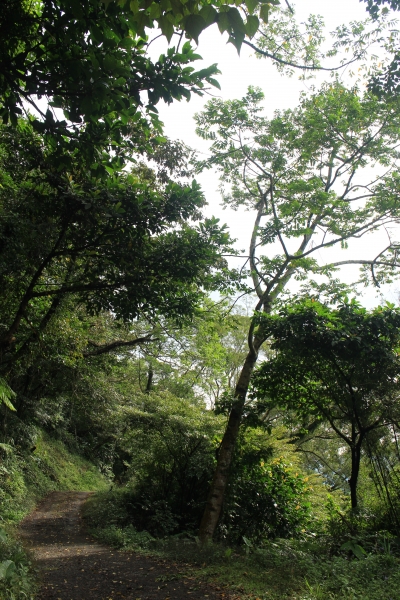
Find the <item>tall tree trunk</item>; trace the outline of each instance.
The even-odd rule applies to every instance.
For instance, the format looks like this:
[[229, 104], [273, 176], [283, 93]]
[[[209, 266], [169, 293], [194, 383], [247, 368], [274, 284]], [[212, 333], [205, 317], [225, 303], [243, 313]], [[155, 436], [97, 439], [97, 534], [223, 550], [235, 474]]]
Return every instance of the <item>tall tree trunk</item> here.
[[351, 475], [349, 481], [350, 490], [351, 498], [351, 506], [353, 510], [357, 508], [358, 504], [357, 493], [357, 486], [360, 467], [361, 453], [361, 444], [359, 439], [358, 442], [351, 447]]
[[152, 365], [150, 363], [149, 366], [148, 375], [145, 393], [150, 393], [151, 389], [152, 391], [153, 378], [154, 374]]
[[265, 340], [260, 330], [254, 337], [253, 346], [247, 355], [236, 386], [234, 396], [235, 401], [231, 410], [226, 429], [221, 444], [218, 456], [217, 464], [199, 530], [199, 538], [202, 543], [205, 543], [212, 539], [215, 530], [220, 516], [226, 488], [228, 481], [229, 470], [232, 460], [234, 450], [238, 436], [247, 393], [249, 387], [251, 376], [258, 358], [258, 350]]

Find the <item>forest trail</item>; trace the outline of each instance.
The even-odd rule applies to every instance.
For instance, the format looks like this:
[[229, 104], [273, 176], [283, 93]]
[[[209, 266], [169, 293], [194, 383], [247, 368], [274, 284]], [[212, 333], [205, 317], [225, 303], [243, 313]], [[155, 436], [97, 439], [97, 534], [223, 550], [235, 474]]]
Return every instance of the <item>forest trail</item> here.
[[230, 594], [228, 589], [222, 589], [214, 584], [197, 581], [186, 572], [185, 566], [154, 558], [150, 558], [131, 552], [122, 552], [99, 544], [83, 531], [81, 519], [81, 509], [90, 492], [53, 492], [42, 501], [34, 512], [24, 519], [20, 528], [21, 537], [33, 554], [39, 573], [41, 585], [37, 600], [181, 600], [185, 599], [236, 600], [239, 596]]

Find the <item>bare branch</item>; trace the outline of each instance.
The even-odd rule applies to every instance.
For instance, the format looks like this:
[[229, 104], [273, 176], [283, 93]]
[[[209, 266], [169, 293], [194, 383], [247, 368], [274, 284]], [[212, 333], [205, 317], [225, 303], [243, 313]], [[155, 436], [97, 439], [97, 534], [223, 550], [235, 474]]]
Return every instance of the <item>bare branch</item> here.
[[281, 64], [302, 70], [321, 71], [336, 71], [342, 69], [351, 64], [357, 61], [360, 57], [356, 56], [348, 62], [336, 67], [327, 67], [311, 65], [300, 65], [280, 58], [275, 55], [256, 46], [247, 40], [244, 40], [243, 43], [247, 45], [253, 49], [256, 53], [271, 59]]

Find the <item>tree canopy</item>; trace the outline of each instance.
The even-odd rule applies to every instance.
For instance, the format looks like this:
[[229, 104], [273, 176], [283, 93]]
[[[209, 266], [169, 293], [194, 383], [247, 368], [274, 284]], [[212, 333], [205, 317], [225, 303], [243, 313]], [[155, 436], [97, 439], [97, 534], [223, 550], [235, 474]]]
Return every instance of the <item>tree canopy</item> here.
[[18, 356], [45, 328], [65, 297], [73, 295], [76, 303], [85, 305], [89, 312], [112, 311], [116, 317], [126, 320], [145, 317], [157, 319], [157, 314], [181, 319], [193, 312], [205, 290], [219, 287], [227, 282], [223, 273], [227, 266], [220, 255], [230, 247], [229, 235], [216, 219], [201, 219], [200, 209], [204, 206], [204, 198], [196, 181], [189, 184], [150, 182], [139, 172], [126, 172], [100, 180], [87, 174], [74, 157], [68, 172], [59, 172], [52, 162], [52, 147], [26, 123], [22, 122], [17, 129], [4, 126], [0, 132], [0, 146], [2, 169], [0, 195], [1, 201], [0, 258], [2, 343], [3, 361]]
[[[5, 416], [1, 435], [24, 448], [34, 441], [36, 428], [43, 428], [85, 452], [107, 474], [137, 487], [132, 495], [145, 520], [151, 509], [156, 531], [162, 514], [164, 533], [195, 527], [205, 502], [206, 484], [217, 464], [200, 531], [202, 541], [210, 539], [217, 525], [225, 490], [229, 490], [220, 532], [239, 542], [247, 528], [253, 537], [300, 535], [311, 514], [310, 489], [292, 450], [266, 465], [272, 454], [264, 425], [253, 435], [248, 427], [261, 424], [246, 395], [259, 354], [281, 316], [269, 318], [285, 301], [284, 291], [294, 279], [299, 283], [298, 297], [341, 299], [346, 287], [337, 277], [338, 267], [351, 264], [361, 266], [361, 283], [378, 286], [397, 275], [400, 249], [389, 228], [399, 220], [399, 164], [400, 104], [386, 80], [386, 67], [362, 67], [376, 76], [366, 91], [347, 87], [336, 78], [302, 95], [296, 109], [279, 111], [269, 118], [262, 115], [263, 94], [254, 86], [239, 100], [212, 99], [197, 118], [198, 134], [212, 143], [209, 159], [195, 162], [186, 145], [165, 139], [157, 111], [157, 103], [179, 101], [218, 88], [216, 64], [196, 70], [193, 65], [201, 58], [193, 48], [203, 30], [215, 23], [239, 52], [244, 43], [284, 71], [328, 69], [322, 59], [338, 56], [342, 47], [348, 53], [334, 69], [367, 56], [373, 43], [380, 42], [386, 51], [396, 51], [396, 41], [387, 8], [399, 9], [397, 0], [367, 0], [368, 24], [355, 22], [336, 29], [336, 41], [323, 53], [323, 19], [315, 15], [299, 25], [290, 2], [281, 0], [103, 0], [6, 0], [0, 14], [0, 341], [0, 415]], [[279, 401], [289, 415], [329, 428], [349, 447], [352, 461], [350, 484], [353, 506], [357, 503], [357, 478], [365, 440], [379, 446], [381, 430], [394, 458], [397, 450], [387, 424], [397, 428], [397, 310], [369, 314], [353, 304], [337, 313], [315, 302], [302, 324], [297, 310], [299, 329], [284, 362], [284, 346], [267, 365], [277, 364], [276, 396], [257, 402], [263, 413]], [[219, 169], [224, 204], [235, 210], [253, 212], [254, 224], [242, 272], [228, 268], [227, 255], [237, 255], [226, 227], [202, 214], [206, 201], [192, 170]], [[254, 316], [230, 313], [224, 298], [216, 306], [207, 293], [227, 294], [238, 289], [256, 295]], [[333, 254], [366, 235], [386, 228], [388, 243], [352, 258]], [[297, 363], [292, 357], [307, 337], [319, 340]], [[154, 59], [152, 42], [162, 36], [165, 50]], [[238, 481], [226, 488], [231, 460]], [[223, 439], [219, 413], [230, 413]], [[279, 373], [288, 370], [286, 385], [279, 384]], [[174, 498], [169, 508], [165, 498], [170, 490]], [[206, 412], [204, 399], [218, 410]], [[147, 490], [155, 482], [150, 504]], [[236, 440], [242, 445], [234, 458]]]
[[277, 353], [261, 365], [253, 377], [253, 397], [259, 398], [264, 409], [280, 407], [294, 412], [305, 428], [315, 419], [327, 422], [351, 452], [352, 468], [349, 482], [353, 509], [357, 506], [357, 484], [362, 449], [368, 436], [373, 430], [382, 429], [393, 423], [398, 425], [400, 416], [400, 405], [398, 395], [398, 380], [400, 373], [400, 362], [398, 352], [400, 337], [400, 312], [392, 307], [378, 308], [370, 312], [355, 303], [344, 304], [335, 310], [316, 302], [308, 301], [281, 311], [278, 315], [261, 317], [265, 322], [265, 331], [274, 339], [271, 348]]
[[[231, 101], [211, 100], [197, 119], [199, 136], [211, 141], [211, 158], [199, 163], [199, 169], [217, 167], [221, 175], [223, 203], [237, 210], [253, 210], [254, 225], [246, 258], [255, 293], [258, 297], [255, 312], [271, 313], [283, 299], [283, 290], [292, 279], [303, 283], [300, 293], [313, 294], [317, 297], [340, 297], [346, 287], [334, 275], [337, 267], [348, 264], [359, 265], [361, 269], [361, 280], [376, 285], [398, 274], [398, 248], [396, 240], [391, 238], [371, 256], [340, 260], [337, 254], [332, 259], [332, 248], [344, 250], [353, 241], [397, 221], [399, 215], [398, 140], [400, 121], [398, 99], [388, 102], [369, 93], [360, 94], [357, 89], [347, 89], [337, 80], [308, 95], [303, 94], [297, 109], [276, 112], [271, 120], [261, 115], [263, 95], [257, 88], [250, 88], [244, 99]], [[220, 457], [202, 526], [204, 539], [211, 536], [221, 504], [228, 471], [243, 414], [251, 375], [261, 347], [269, 335], [264, 329], [264, 323], [255, 317], [250, 325], [248, 338], [249, 350], [231, 400], [231, 410]], [[323, 260], [322, 251], [331, 254]]]

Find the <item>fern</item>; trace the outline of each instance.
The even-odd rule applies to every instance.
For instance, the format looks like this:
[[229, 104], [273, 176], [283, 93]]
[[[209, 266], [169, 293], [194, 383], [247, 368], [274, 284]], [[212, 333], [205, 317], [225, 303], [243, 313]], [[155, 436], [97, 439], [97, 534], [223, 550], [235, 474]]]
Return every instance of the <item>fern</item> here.
[[11, 389], [4, 379], [0, 378], [0, 404], [3, 403], [12, 411], [16, 411], [15, 407], [14, 406], [10, 400], [16, 397], [16, 393]]

